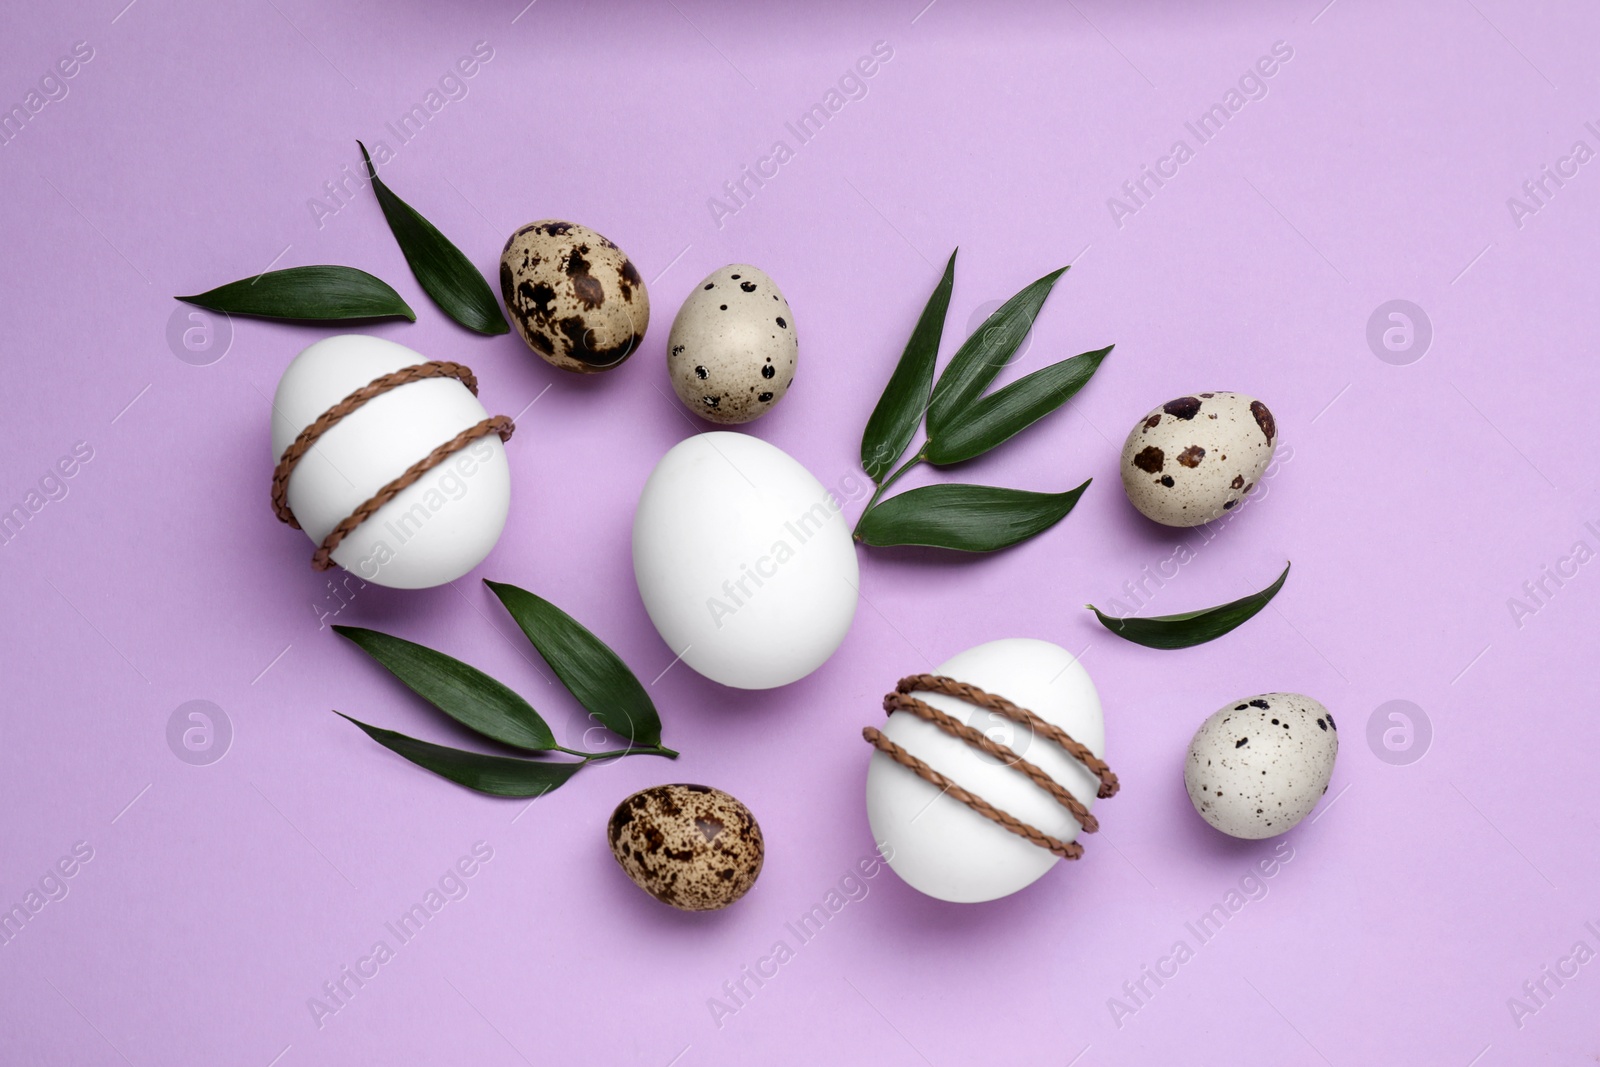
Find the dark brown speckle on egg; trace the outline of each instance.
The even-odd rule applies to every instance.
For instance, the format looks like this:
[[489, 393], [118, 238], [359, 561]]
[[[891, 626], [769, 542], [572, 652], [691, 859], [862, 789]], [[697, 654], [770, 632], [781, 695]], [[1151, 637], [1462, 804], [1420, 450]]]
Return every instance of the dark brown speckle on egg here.
[[1192, 420], [1199, 411], [1202, 403], [1198, 398], [1191, 396], [1186, 396], [1169, 401], [1163, 405], [1163, 412], [1185, 421]]
[[1251, 401], [1250, 409], [1258, 425], [1269, 443], [1274, 440], [1276, 433], [1275, 420], [1269, 409], [1259, 400]]

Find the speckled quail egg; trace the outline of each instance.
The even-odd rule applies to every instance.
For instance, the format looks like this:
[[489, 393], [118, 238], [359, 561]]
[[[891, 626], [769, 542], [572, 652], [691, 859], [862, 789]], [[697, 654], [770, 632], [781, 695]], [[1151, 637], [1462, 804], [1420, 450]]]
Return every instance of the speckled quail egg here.
[[1232, 509], [1255, 487], [1272, 458], [1278, 440], [1273, 415], [1261, 401], [1236, 392], [1216, 391], [1178, 397], [1149, 412], [1130, 432], [1123, 447], [1120, 466], [1123, 485], [1130, 502], [1148, 518], [1168, 526], [1187, 527], [1204, 524]]
[[763, 865], [764, 843], [760, 828], [750, 810], [728, 793], [699, 784], [668, 784], [643, 790], [627, 798], [614, 810], [607, 833], [613, 854], [628, 877], [653, 897], [682, 911], [704, 911], [725, 908], [743, 896], [755, 882]]
[[738, 424], [752, 421], [771, 409], [785, 394], [795, 373], [798, 346], [793, 313], [784, 295], [766, 273], [748, 264], [733, 264], [717, 270], [702, 280], [685, 300], [674, 321], [668, 344], [668, 370], [677, 395], [693, 411], [714, 424]]
[[1232, 837], [1260, 840], [1287, 832], [1311, 812], [1328, 788], [1338, 749], [1338, 738], [1333, 716], [1321, 703], [1304, 695], [1279, 692], [1233, 701], [1209, 717], [1200, 727], [1189, 746], [1184, 773], [1186, 789], [1197, 812], [1211, 826]]
[[558, 220], [541, 220], [521, 227], [508, 240], [502, 253], [500, 272], [502, 295], [512, 320], [524, 341], [550, 364], [572, 372], [591, 373], [618, 367], [642, 342], [649, 320], [649, 297], [637, 268], [616, 244], [590, 228]]

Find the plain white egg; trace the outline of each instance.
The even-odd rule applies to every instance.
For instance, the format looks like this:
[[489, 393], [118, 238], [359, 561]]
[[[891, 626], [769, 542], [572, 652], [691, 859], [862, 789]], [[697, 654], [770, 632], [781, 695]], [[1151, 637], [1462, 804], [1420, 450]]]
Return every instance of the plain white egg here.
[[[1058, 862], [1057, 855], [1011, 832], [952, 797], [875, 749], [867, 773], [866, 802], [872, 832], [895, 872], [913, 888], [941, 900], [965, 903], [986, 901], [1010, 895], [1033, 883]], [[1098, 694], [1085, 668], [1064, 648], [1039, 639], [1013, 638], [989, 642], [956, 655], [933, 672], [970, 684], [1036, 713], [1104, 759], [1104, 721]], [[1021, 772], [908, 712], [896, 711], [880, 729], [892, 741], [972, 794], [1067, 844], [1076, 839], [1081, 826], [1065, 808]], [[994, 712], [945, 694], [918, 692], [914, 696], [998, 741], [1041, 768], [1092, 811], [1099, 787], [1097, 777], [1055, 743]]]
[[674, 654], [699, 673], [726, 686], [765, 690], [797, 681], [821, 666], [842, 642], [857, 608], [859, 576], [854, 544], [838, 498], [787, 453], [764, 441], [738, 432], [712, 432], [689, 438], [672, 447], [655, 467], [642, 491], [633, 526], [633, 562], [640, 595], [653, 624]]
[[[505, 449], [493, 432], [468, 444], [402, 491], [348, 535], [331, 555], [334, 562], [368, 581], [395, 588], [423, 588], [447, 583], [467, 573], [485, 558], [500, 536], [509, 510], [510, 480]], [[440, 445], [489, 416], [485, 408], [461, 381], [444, 377], [409, 382], [373, 398], [324, 433], [297, 464], [287, 486], [288, 505], [313, 544], [319, 546], [330, 531], [386, 485]], [[302, 430], [350, 393], [387, 374], [429, 359], [395, 342], [364, 335], [340, 335], [311, 344], [294, 359], [281, 377], [273, 402], [272, 433], [274, 464]]]

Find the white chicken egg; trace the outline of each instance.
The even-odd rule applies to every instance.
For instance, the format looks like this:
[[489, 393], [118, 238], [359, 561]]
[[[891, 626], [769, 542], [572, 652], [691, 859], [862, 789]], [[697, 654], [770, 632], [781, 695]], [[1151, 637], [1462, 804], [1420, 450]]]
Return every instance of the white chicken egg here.
[[[1033, 883], [1057, 863], [1058, 855], [1006, 829], [879, 750], [872, 754], [866, 782], [866, 805], [872, 832], [894, 871], [912, 887], [932, 897], [953, 902], [981, 902], [1010, 895]], [[934, 672], [1006, 699], [1062, 729], [1098, 757], [1105, 756], [1104, 722], [1099, 696], [1086, 670], [1069, 651], [1043, 640], [1015, 638], [990, 642], [962, 652]], [[1075, 841], [1082, 827], [1068, 810], [1020, 770], [907, 711], [890, 713], [881, 734], [960, 787], [1005, 813], [1067, 844]], [[997, 741], [1040, 768], [1091, 811], [1101, 784], [1094, 774], [1054, 741], [991, 710], [944, 693], [916, 691], [915, 697]]]
[[[497, 542], [509, 512], [510, 480], [503, 440], [491, 432], [464, 445], [372, 513], [338, 542], [331, 561], [369, 581], [395, 588], [428, 588], [458, 579], [482, 561]], [[284, 496], [292, 516], [317, 545], [380, 490], [440, 446], [489, 416], [475, 395], [456, 377], [442, 376], [407, 382], [371, 398], [322, 433], [293, 467]], [[398, 343], [365, 335], [340, 335], [316, 342], [301, 352], [284, 372], [273, 400], [272, 445], [275, 464], [303, 430], [346, 397], [384, 375], [430, 361]]]
[[721, 684], [744, 689], [769, 689], [801, 679], [825, 662], [843, 640], [855, 613], [859, 580], [857, 557], [839, 499], [787, 453], [755, 437], [733, 432], [711, 432], [686, 439], [665, 453], [645, 484], [636, 512], [632, 534], [634, 569], [641, 598], [661, 638], [690, 668]]

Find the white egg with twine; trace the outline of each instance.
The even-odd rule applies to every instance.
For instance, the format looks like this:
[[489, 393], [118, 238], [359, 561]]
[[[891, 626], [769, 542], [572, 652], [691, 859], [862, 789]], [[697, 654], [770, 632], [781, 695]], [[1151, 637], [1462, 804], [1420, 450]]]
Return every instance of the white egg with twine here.
[[318, 571], [338, 565], [368, 581], [393, 588], [424, 588], [444, 584], [464, 575], [484, 559], [500, 537], [509, 510], [510, 480], [504, 444], [515, 428], [510, 417], [489, 415], [477, 398], [477, 380], [468, 367], [448, 361], [433, 361], [397, 343], [365, 335], [340, 335], [314, 343], [296, 357], [282, 375], [273, 400], [272, 439], [274, 462], [272, 505], [280, 521], [304, 530], [317, 547], [311, 562]]
[[1043, 640], [1012, 638], [979, 645], [948, 660], [933, 673], [904, 677], [882, 703], [889, 716], [883, 730], [866, 726], [862, 734], [874, 747], [866, 782], [867, 811], [874, 838], [895, 873], [919, 892], [948, 902], [975, 903], [1011, 895], [1039, 879], [1061, 859], [1079, 859], [1084, 851], [1076, 837], [1099, 829], [1090, 807], [1118, 791], [1118, 780], [1104, 761], [1104, 721], [1096, 689], [1080, 662], [1066, 650]]

